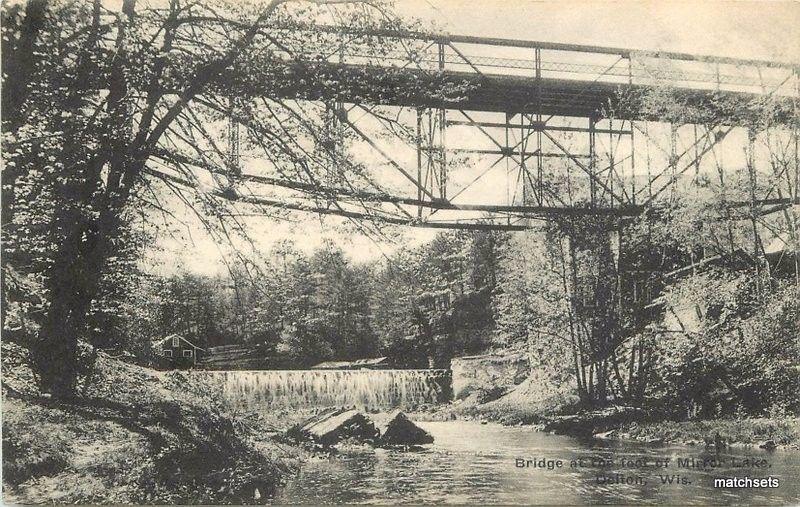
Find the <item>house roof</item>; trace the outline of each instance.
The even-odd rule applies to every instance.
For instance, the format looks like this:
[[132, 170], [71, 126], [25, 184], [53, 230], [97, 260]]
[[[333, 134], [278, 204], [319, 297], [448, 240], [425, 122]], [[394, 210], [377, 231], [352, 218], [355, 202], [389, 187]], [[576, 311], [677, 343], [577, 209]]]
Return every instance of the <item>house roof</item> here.
[[380, 358], [363, 359], [352, 361], [352, 365], [357, 367], [359, 366], [363, 366], [378, 365], [386, 362], [388, 358], [386, 357], [378, 357]]
[[375, 358], [361, 359], [353, 361], [329, 361], [323, 362], [311, 367], [311, 369], [355, 369], [359, 368], [379, 365], [385, 363], [388, 357]]
[[164, 338], [154, 342], [155, 346], [171, 340], [176, 337], [190, 346], [196, 349], [205, 350], [205, 349], [196, 345], [184, 337], [178, 334], [173, 333], [175, 334], [171, 334]]
[[348, 368], [349, 362], [343, 361], [326, 361], [310, 367], [312, 369], [343, 369]]

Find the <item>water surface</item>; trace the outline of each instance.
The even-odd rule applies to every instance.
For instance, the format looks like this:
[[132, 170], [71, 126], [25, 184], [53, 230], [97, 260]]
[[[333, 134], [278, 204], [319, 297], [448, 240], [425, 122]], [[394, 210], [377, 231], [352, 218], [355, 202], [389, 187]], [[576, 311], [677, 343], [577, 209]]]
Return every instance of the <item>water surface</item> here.
[[[419, 424], [434, 435], [435, 443], [422, 450], [408, 452], [378, 449], [351, 449], [331, 458], [312, 459], [303, 466], [298, 477], [292, 480], [277, 498], [277, 502], [315, 504], [336, 503], [602, 504], [615, 503], [688, 504], [797, 504], [800, 500], [800, 451], [735, 450], [718, 454], [700, 447], [674, 446], [665, 447], [580, 440], [538, 432], [528, 427], [510, 427], [472, 422], [452, 421], [448, 422], [425, 422]], [[773, 477], [781, 482], [777, 489], [714, 489], [713, 478], [734, 477]], [[530, 460], [562, 460], [562, 467], [549, 470], [536, 467], [517, 468], [517, 459]], [[691, 458], [720, 466], [702, 468], [679, 467], [676, 460]], [[733, 467], [746, 461], [768, 460], [764, 468]], [[598, 483], [598, 478], [608, 477], [633, 484]], [[674, 478], [672, 484], [663, 484], [660, 475]], [[666, 467], [656, 465], [656, 460], [671, 459]], [[579, 465], [582, 458], [584, 466], [569, 467], [572, 459]]]

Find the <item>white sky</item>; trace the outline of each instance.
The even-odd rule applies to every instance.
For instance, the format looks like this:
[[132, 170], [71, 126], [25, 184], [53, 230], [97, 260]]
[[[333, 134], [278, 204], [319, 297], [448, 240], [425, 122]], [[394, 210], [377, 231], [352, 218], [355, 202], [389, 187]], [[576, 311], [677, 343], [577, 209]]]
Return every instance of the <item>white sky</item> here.
[[[437, 25], [445, 33], [623, 47], [634, 49], [672, 51], [723, 56], [800, 61], [800, 3], [769, 1], [752, 2], [736, 1], [590, 1], [430, 0], [395, 0], [398, 13]], [[424, 229], [398, 230], [393, 242], [377, 242], [359, 234], [342, 233], [332, 226], [339, 220], [297, 215], [298, 223], [277, 223], [259, 219], [249, 219], [260, 247], [267, 249], [274, 241], [292, 238], [298, 246], [309, 251], [329, 239], [339, 243], [354, 261], [370, 260], [392, 252], [400, 245], [419, 244], [432, 238], [437, 231]], [[164, 273], [179, 268], [209, 274], [225, 272], [220, 250], [226, 251], [228, 247], [215, 245], [197, 225], [197, 229], [184, 241], [162, 240], [163, 251], [156, 256]]]
[[400, 12], [437, 22], [448, 33], [597, 45], [747, 58], [774, 58], [800, 60], [800, 3], [789, 1], [673, 1], [663, 0], [641, 1], [580, 1], [420, 0], [398, 0], [397, 5]]

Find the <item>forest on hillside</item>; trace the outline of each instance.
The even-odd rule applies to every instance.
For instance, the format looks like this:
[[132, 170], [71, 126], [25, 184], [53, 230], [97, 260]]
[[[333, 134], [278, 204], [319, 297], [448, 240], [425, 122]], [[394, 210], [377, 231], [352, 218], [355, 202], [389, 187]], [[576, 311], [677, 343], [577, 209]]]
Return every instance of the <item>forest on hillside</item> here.
[[99, 329], [113, 329], [114, 333], [98, 333], [95, 346], [147, 353], [150, 340], [176, 332], [206, 346], [246, 344], [268, 358], [263, 367], [304, 368], [322, 361], [388, 356], [398, 367], [448, 367], [453, 357], [488, 352], [523, 352], [553, 385], [570, 385], [583, 402], [594, 404], [612, 401], [664, 407], [689, 415], [792, 413], [800, 409], [800, 301], [794, 255], [783, 245], [768, 255], [753, 256], [742, 248], [752, 237], [746, 223], [730, 221], [724, 229], [708, 219], [709, 208], [687, 200], [626, 222], [609, 234], [609, 224], [583, 218], [547, 224], [528, 232], [452, 231], [439, 233], [433, 241], [414, 248], [402, 248], [388, 257], [366, 263], [354, 263], [331, 241], [307, 255], [290, 242], [279, 243], [263, 258], [263, 267], [233, 265], [229, 276], [208, 277], [185, 272], [162, 278], [143, 273], [132, 279], [126, 298], [93, 315]]
[[492, 346], [493, 319], [492, 294], [496, 288], [498, 243], [507, 241], [506, 235], [490, 232], [444, 232], [430, 243], [413, 249], [402, 249], [387, 258], [363, 263], [353, 263], [339, 246], [330, 241], [308, 255], [287, 240], [269, 250], [261, 266], [233, 264], [228, 275], [206, 276], [183, 271], [166, 277], [141, 273], [131, 279], [124, 298], [93, 314], [97, 329], [114, 330], [97, 334], [95, 344], [102, 348], [128, 350], [146, 357], [151, 341], [177, 332], [203, 347], [234, 344], [248, 345], [269, 359], [263, 367], [303, 368], [325, 360], [350, 360], [388, 355], [401, 367], [448, 367], [450, 358], [467, 353], [478, 353]]

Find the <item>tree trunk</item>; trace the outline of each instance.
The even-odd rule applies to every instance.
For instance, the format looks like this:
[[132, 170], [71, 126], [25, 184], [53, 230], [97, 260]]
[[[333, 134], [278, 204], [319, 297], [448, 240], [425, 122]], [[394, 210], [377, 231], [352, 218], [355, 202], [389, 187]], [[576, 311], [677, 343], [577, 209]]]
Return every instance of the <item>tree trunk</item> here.
[[92, 368], [91, 360], [79, 357], [78, 341], [85, 337], [92, 304], [97, 298], [103, 270], [120, 230], [121, 210], [107, 203], [96, 222], [87, 220], [78, 203], [87, 202], [76, 197], [76, 203], [65, 207], [57, 214], [56, 229], [67, 231], [61, 239], [58, 251], [47, 273], [46, 283], [50, 304], [44, 316], [38, 336], [31, 348], [32, 359], [43, 391], [63, 398], [72, 397], [80, 372]]

